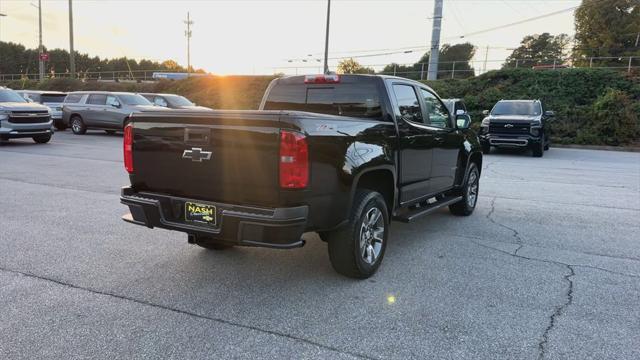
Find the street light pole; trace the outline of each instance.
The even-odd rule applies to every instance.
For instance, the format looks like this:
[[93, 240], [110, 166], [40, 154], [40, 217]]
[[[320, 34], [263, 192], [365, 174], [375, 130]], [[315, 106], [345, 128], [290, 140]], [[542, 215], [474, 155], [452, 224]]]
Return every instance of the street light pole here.
[[69, 12], [69, 28], [70, 50], [70, 77], [74, 80], [76, 72], [75, 65], [74, 42], [73, 25], [73, 17], [72, 0], [69, 0], [68, 4]]
[[324, 73], [327, 74], [329, 73], [328, 58], [329, 35], [330, 23], [330, 10], [331, 0], [328, 0], [327, 5], [326, 29], [325, 41], [324, 62]]
[[41, 0], [38, 0], [38, 6], [39, 28], [39, 77], [40, 81], [44, 81], [44, 62], [42, 58], [42, 55], [44, 51], [43, 47], [42, 38], [42, 17], [41, 4]]

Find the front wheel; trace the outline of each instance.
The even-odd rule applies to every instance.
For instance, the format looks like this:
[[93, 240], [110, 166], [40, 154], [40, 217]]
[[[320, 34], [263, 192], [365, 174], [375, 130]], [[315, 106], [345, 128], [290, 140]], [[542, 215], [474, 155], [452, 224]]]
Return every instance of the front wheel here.
[[49, 134], [50, 135], [46, 135], [36, 136], [32, 138], [35, 143], [42, 144], [47, 143], [51, 140], [52, 136]]
[[489, 154], [491, 150], [491, 147], [489, 143], [482, 143], [481, 145], [483, 154]]
[[476, 164], [472, 162], [469, 166], [467, 173], [467, 180], [462, 190], [463, 197], [460, 201], [449, 206], [449, 209], [452, 214], [460, 216], [467, 216], [472, 214], [476, 206], [479, 189], [479, 181], [480, 173]]
[[348, 224], [341, 229], [323, 234], [327, 237], [329, 256], [333, 267], [338, 273], [350, 277], [362, 279], [372, 276], [378, 269], [384, 256], [388, 236], [389, 220], [387, 205], [382, 195], [374, 191], [361, 189], [356, 192]]
[[544, 139], [541, 139], [539, 144], [534, 145], [534, 146], [532, 149], [532, 156], [535, 157], [543, 157], [544, 153]]

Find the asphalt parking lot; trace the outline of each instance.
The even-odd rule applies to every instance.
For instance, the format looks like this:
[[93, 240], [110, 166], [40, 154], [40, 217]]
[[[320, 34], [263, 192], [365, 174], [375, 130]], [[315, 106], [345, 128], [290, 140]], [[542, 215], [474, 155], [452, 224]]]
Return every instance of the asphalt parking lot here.
[[28, 140], [0, 144], [0, 359], [68, 358], [292, 358], [589, 359], [640, 359], [640, 153], [632, 153], [553, 148], [540, 159], [512, 152], [493, 153], [485, 157], [477, 211], [468, 218], [454, 217], [444, 210], [410, 224], [393, 223], [387, 254], [379, 272], [369, 280], [359, 281], [341, 277], [332, 270], [325, 245], [313, 234], [306, 234], [307, 246], [287, 251], [238, 247], [225, 252], [212, 252], [188, 244], [183, 233], [139, 227], [119, 220], [126, 208], [119, 203], [119, 187], [128, 183], [121, 161], [121, 137], [93, 131], [82, 137], [67, 132], [56, 133], [51, 143], [37, 146]]

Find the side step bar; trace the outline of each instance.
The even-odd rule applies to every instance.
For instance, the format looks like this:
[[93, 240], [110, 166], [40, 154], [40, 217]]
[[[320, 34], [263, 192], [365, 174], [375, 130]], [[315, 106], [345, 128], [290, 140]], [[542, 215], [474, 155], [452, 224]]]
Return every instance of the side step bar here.
[[425, 204], [419, 207], [413, 208], [407, 208], [402, 210], [393, 217], [394, 220], [403, 222], [408, 223], [417, 218], [428, 214], [433, 212], [443, 207], [448, 206], [462, 200], [464, 198], [461, 196], [448, 196], [436, 202], [429, 204]]

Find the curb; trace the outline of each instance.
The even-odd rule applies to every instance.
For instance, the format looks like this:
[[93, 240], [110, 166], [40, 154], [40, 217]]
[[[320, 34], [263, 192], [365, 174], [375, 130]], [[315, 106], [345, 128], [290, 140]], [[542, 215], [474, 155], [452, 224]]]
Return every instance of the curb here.
[[578, 149], [599, 150], [610, 151], [631, 152], [640, 152], [640, 147], [636, 146], [611, 146], [589, 145], [585, 145], [563, 144], [552, 144], [551, 147], [554, 148], [565, 148]]

